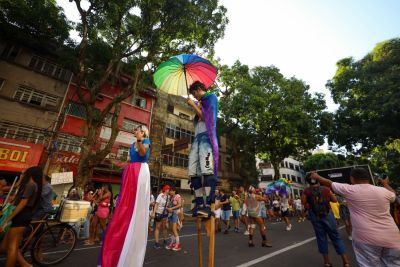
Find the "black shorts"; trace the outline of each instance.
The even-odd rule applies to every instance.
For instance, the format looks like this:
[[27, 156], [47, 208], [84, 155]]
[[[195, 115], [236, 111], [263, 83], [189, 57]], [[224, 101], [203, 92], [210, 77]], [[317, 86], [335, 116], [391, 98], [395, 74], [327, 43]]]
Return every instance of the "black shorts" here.
[[12, 224], [11, 227], [28, 227], [33, 217], [32, 208], [24, 208], [21, 212], [16, 215], [12, 220]]
[[278, 207], [273, 207], [273, 211], [275, 212], [279, 212], [280, 210], [280, 208]]
[[286, 211], [282, 211], [281, 214], [282, 217], [288, 217], [289, 215], [289, 210], [287, 209]]

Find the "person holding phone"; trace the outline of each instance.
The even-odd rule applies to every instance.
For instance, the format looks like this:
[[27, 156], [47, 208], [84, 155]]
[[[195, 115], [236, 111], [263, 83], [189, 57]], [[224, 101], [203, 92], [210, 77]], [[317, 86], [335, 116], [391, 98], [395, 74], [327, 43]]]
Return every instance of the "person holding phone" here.
[[337, 183], [322, 177], [315, 172], [311, 172], [311, 178], [330, 188], [336, 193], [341, 195], [346, 199], [351, 216], [353, 247], [356, 257], [359, 267], [376, 266], [400, 266], [400, 233], [390, 213], [390, 203], [394, 202], [396, 197], [395, 192], [389, 185], [389, 177], [383, 177], [379, 181], [382, 186], [375, 186], [370, 183], [369, 173], [364, 168], [354, 168], [351, 172], [350, 176], [351, 184]]

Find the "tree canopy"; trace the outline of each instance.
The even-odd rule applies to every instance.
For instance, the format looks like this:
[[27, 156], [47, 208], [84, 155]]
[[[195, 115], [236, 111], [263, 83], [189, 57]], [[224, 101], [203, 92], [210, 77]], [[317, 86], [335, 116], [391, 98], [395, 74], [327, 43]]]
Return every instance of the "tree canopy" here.
[[384, 145], [392, 140], [400, 138], [400, 129], [398, 125], [400, 121], [400, 38], [396, 38], [377, 44], [373, 50], [363, 58], [357, 61], [353, 58], [346, 58], [338, 61], [336, 75], [328, 82], [327, 86], [331, 92], [335, 103], [339, 104], [339, 109], [333, 114], [333, 124], [329, 136], [329, 140], [330, 144], [335, 144], [339, 146], [344, 146], [348, 151], [361, 152], [370, 151], [375, 147]]
[[[187, 0], [153, 0], [139, 1], [135, 0], [103, 1], [90, 1], [87, 9], [83, 8], [81, 0], [74, 0], [77, 9], [82, 17], [76, 28], [79, 32], [82, 39], [76, 48], [77, 58], [74, 71], [78, 88], [77, 93], [88, 114], [87, 118], [88, 134], [83, 144], [78, 170], [79, 184], [84, 184], [90, 176], [90, 170], [103, 159], [109, 153], [118, 134], [119, 128], [117, 124], [121, 102], [128, 97], [136, 93], [138, 88], [152, 85], [149, 78], [152, 72], [161, 61], [173, 55], [185, 53], [201, 52], [212, 56], [214, 44], [223, 36], [227, 19], [225, 15], [226, 9], [220, 5], [218, 0], [193, 1]], [[120, 86], [121, 92], [100, 112], [96, 112], [95, 103], [105, 83], [112, 82], [118, 82], [121, 76], [129, 77], [128, 82]], [[113, 115], [111, 121], [111, 137], [104, 149], [94, 152], [93, 148], [96, 142], [96, 130], [103, 122], [105, 118], [111, 111]]]
[[279, 177], [279, 163], [288, 156], [297, 156], [323, 143], [326, 123], [329, 122], [329, 116], [325, 111], [325, 102], [321, 94], [309, 94], [309, 86], [297, 78], [285, 78], [275, 66], [264, 67], [256, 67], [251, 69], [237, 61], [231, 68], [223, 66], [220, 73], [220, 79], [223, 89], [220, 103], [222, 119], [228, 127], [241, 129], [244, 133], [243, 138], [252, 142], [256, 153], [263, 159], [271, 161], [275, 169], [275, 177]]
[[[48, 45], [49, 42], [58, 45], [62, 45], [69, 39], [69, 32], [72, 27], [71, 23], [66, 18], [63, 10], [58, 7], [55, 0], [4, 0], [0, 2], [0, 25], [1, 31], [9, 37], [20, 33], [24, 34], [24, 39], [28, 36], [34, 36], [35, 41]], [[16, 32], [16, 28], [20, 30]]]

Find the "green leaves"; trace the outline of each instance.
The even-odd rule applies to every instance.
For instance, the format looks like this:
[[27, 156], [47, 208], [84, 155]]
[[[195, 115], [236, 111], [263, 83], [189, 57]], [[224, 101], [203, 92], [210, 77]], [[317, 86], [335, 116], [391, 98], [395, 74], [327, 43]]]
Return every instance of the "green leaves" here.
[[335, 76], [328, 82], [327, 86], [331, 92], [335, 103], [340, 104], [339, 108], [333, 116], [333, 127], [329, 134], [329, 140], [331, 144], [335, 143], [339, 146], [345, 146], [349, 151], [353, 151], [359, 153], [370, 151], [375, 147], [384, 145], [388, 141], [400, 138], [400, 129], [398, 126], [400, 119], [400, 39], [396, 38], [377, 44], [373, 51], [357, 62], [351, 58], [347, 58], [340, 60], [337, 64], [337, 70]]
[[220, 72], [220, 80], [224, 88], [220, 102], [222, 118], [226, 124], [248, 136], [254, 146], [255, 152], [266, 157], [276, 165], [286, 157], [299, 155], [323, 143], [323, 139], [329, 117], [324, 111], [325, 105], [322, 95], [312, 95], [308, 92], [309, 88], [304, 82], [295, 78], [285, 78], [275, 66], [250, 68], [237, 62], [230, 68], [223, 66]]

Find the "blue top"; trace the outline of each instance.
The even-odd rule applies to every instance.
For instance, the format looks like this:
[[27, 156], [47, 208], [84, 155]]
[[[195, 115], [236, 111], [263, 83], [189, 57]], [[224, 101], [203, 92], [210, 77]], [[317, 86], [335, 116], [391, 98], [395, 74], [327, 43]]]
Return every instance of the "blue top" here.
[[132, 144], [130, 151], [130, 161], [131, 163], [136, 162], [140, 162], [144, 163], [147, 162], [150, 154], [150, 144], [150, 140], [146, 138], [147, 139], [142, 140], [142, 144], [146, 144], [149, 145], [149, 147], [147, 150], [145, 155], [144, 156], [140, 156], [136, 148], [135, 147], [135, 143]]

